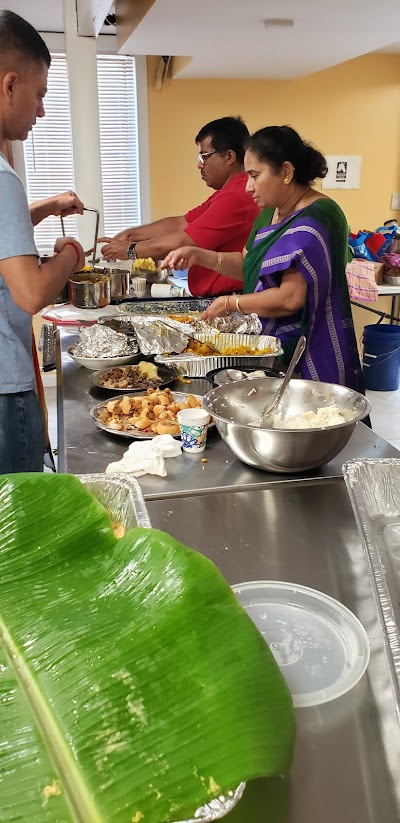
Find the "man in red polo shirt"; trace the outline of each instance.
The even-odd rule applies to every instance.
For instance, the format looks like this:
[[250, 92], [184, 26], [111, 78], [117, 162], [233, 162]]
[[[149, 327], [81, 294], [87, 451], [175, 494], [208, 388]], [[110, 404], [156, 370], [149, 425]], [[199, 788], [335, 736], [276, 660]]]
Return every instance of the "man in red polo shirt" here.
[[[101, 249], [104, 259], [130, 259], [152, 257], [160, 260], [170, 251], [182, 245], [193, 245], [217, 251], [242, 251], [259, 211], [253, 200], [245, 191], [247, 179], [243, 164], [245, 143], [249, 135], [248, 129], [241, 118], [225, 117], [206, 124], [194, 138], [199, 150], [198, 167], [205, 184], [216, 191], [204, 203], [181, 216], [168, 217], [144, 226], [129, 228], [112, 238], [102, 238], [100, 242], [107, 242]], [[189, 271], [189, 289], [194, 296], [213, 296], [230, 293], [238, 289], [238, 281], [195, 265]]]

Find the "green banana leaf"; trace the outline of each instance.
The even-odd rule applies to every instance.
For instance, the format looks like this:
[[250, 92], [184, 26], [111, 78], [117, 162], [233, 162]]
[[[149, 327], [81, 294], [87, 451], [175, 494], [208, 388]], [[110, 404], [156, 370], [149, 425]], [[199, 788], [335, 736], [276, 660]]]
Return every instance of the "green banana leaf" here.
[[160, 531], [136, 528], [117, 541], [107, 512], [73, 476], [25, 474], [0, 477], [0, 820], [36, 823], [156, 823], [185, 820], [201, 805], [252, 777], [285, 773], [290, 765], [295, 735], [291, 697], [267, 645], [237, 602], [228, 584], [210, 561]]

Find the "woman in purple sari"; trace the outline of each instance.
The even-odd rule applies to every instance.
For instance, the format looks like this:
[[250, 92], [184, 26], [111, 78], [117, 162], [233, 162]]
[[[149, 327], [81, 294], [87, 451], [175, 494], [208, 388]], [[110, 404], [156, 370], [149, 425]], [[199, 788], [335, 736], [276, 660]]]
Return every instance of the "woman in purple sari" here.
[[205, 317], [224, 316], [238, 310], [245, 314], [256, 312], [261, 319], [264, 333], [280, 337], [285, 353], [285, 360], [289, 359], [301, 333], [307, 337], [307, 346], [299, 365], [299, 370], [303, 378], [341, 384], [362, 392], [363, 382], [354, 329], [346, 278], [348, 226], [344, 214], [334, 201], [312, 188], [313, 180], [326, 176], [327, 166], [322, 154], [302, 140], [292, 128], [284, 126], [263, 128], [250, 138], [245, 157], [245, 167], [248, 174], [247, 190], [262, 209], [243, 253], [220, 253], [189, 247], [182, 248], [170, 253], [164, 262], [169, 266], [182, 269], [195, 263], [218, 271], [241, 282], [244, 294], [218, 297], [205, 312]]

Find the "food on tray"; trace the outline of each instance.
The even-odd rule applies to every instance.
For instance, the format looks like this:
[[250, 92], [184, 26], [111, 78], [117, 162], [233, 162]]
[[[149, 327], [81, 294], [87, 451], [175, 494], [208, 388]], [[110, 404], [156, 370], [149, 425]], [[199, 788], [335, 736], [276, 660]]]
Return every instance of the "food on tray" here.
[[197, 320], [200, 315], [200, 313], [196, 313], [192, 315], [187, 315], [183, 314], [179, 315], [168, 315], [168, 319], [175, 320], [173, 321], [191, 324], [196, 324]]
[[150, 257], [146, 258], [136, 258], [133, 262], [132, 271], [137, 271], [156, 272], [157, 268], [155, 261]]
[[189, 340], [189, 341], [183, 353], [195, 354], [195, 355], [208, 357], [209, 356], [215, 356], [216, 353], [215, 348], [207, 343], [203, 343], [195, 340]]
[[239, 346], [226, 348], [220, 350], [223, 356], [260, 356], [269, 355], [275, 352], [272, 347], [268, 347], [261, 349], [257, 348], [253, 348], [249, 346]]
[[201, 408], [200, 399], [188, 393], [186, 401], [176, 402], [170, 390], [157, 390], [149, 389], [146, 395], [135, 397], [124, 396], [122, 400], [111, 400], [101, 408], [97, 416], [98, 421], [110, 429], [116, 431], [137, 431], [150, 434], [166, 434], [177, 435], [180, 431], [176, 416], [179, 410], [191, 408]]
[[281, 412], [273, 416], [273, 427], [287, 429], [304, 429], [325, 428], [331, 426], [339, 425], [350, 421], [357, 416], [357, 412], [353, 410], [346, 410], [332, 404], [331, 406], [318, 408], [316, 412], [310, 410], [298, 415], [283, 417]]
[[158, 386], [162, 383], [162, 379], [158, 375], [158, 368], [153, 364], [144, 361], [135, 366], [130, 366], [112, 367], [99, 376], [97, 383], [100, 387], [120, 389], [141, 389], [154, 388]]
[[[216, 343], [220, 356], [259, 356], [270, 355], [274, 350], [270, 347], [259, 349], [253, 348], [250, 346], [240, 346], [225, 348], [219, 348], [217, 341]], [[194, 340], [190, 340], [185, 348], [184, 353], [188, 353], [206, 357], [211, 356], [215, 356], [215, 350], [211, 345]]]

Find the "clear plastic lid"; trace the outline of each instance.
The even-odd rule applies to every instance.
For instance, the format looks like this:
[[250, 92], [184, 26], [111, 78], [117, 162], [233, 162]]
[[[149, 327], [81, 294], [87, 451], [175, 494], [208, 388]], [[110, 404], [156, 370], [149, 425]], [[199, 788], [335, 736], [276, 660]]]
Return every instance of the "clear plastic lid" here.
[[245, 609], [269, 645], [291, 692], [295, 707], [315, 706], [332, 700], [346, 693], [359, 681], [367, 667], [370, 655], [369, 641], [364, 628], [354, 614], [342, 604], [325, 594], [310, 588], [285, 582], [265, 581], [255, 581], [236, 585], [232, 587], [238, 600]]

